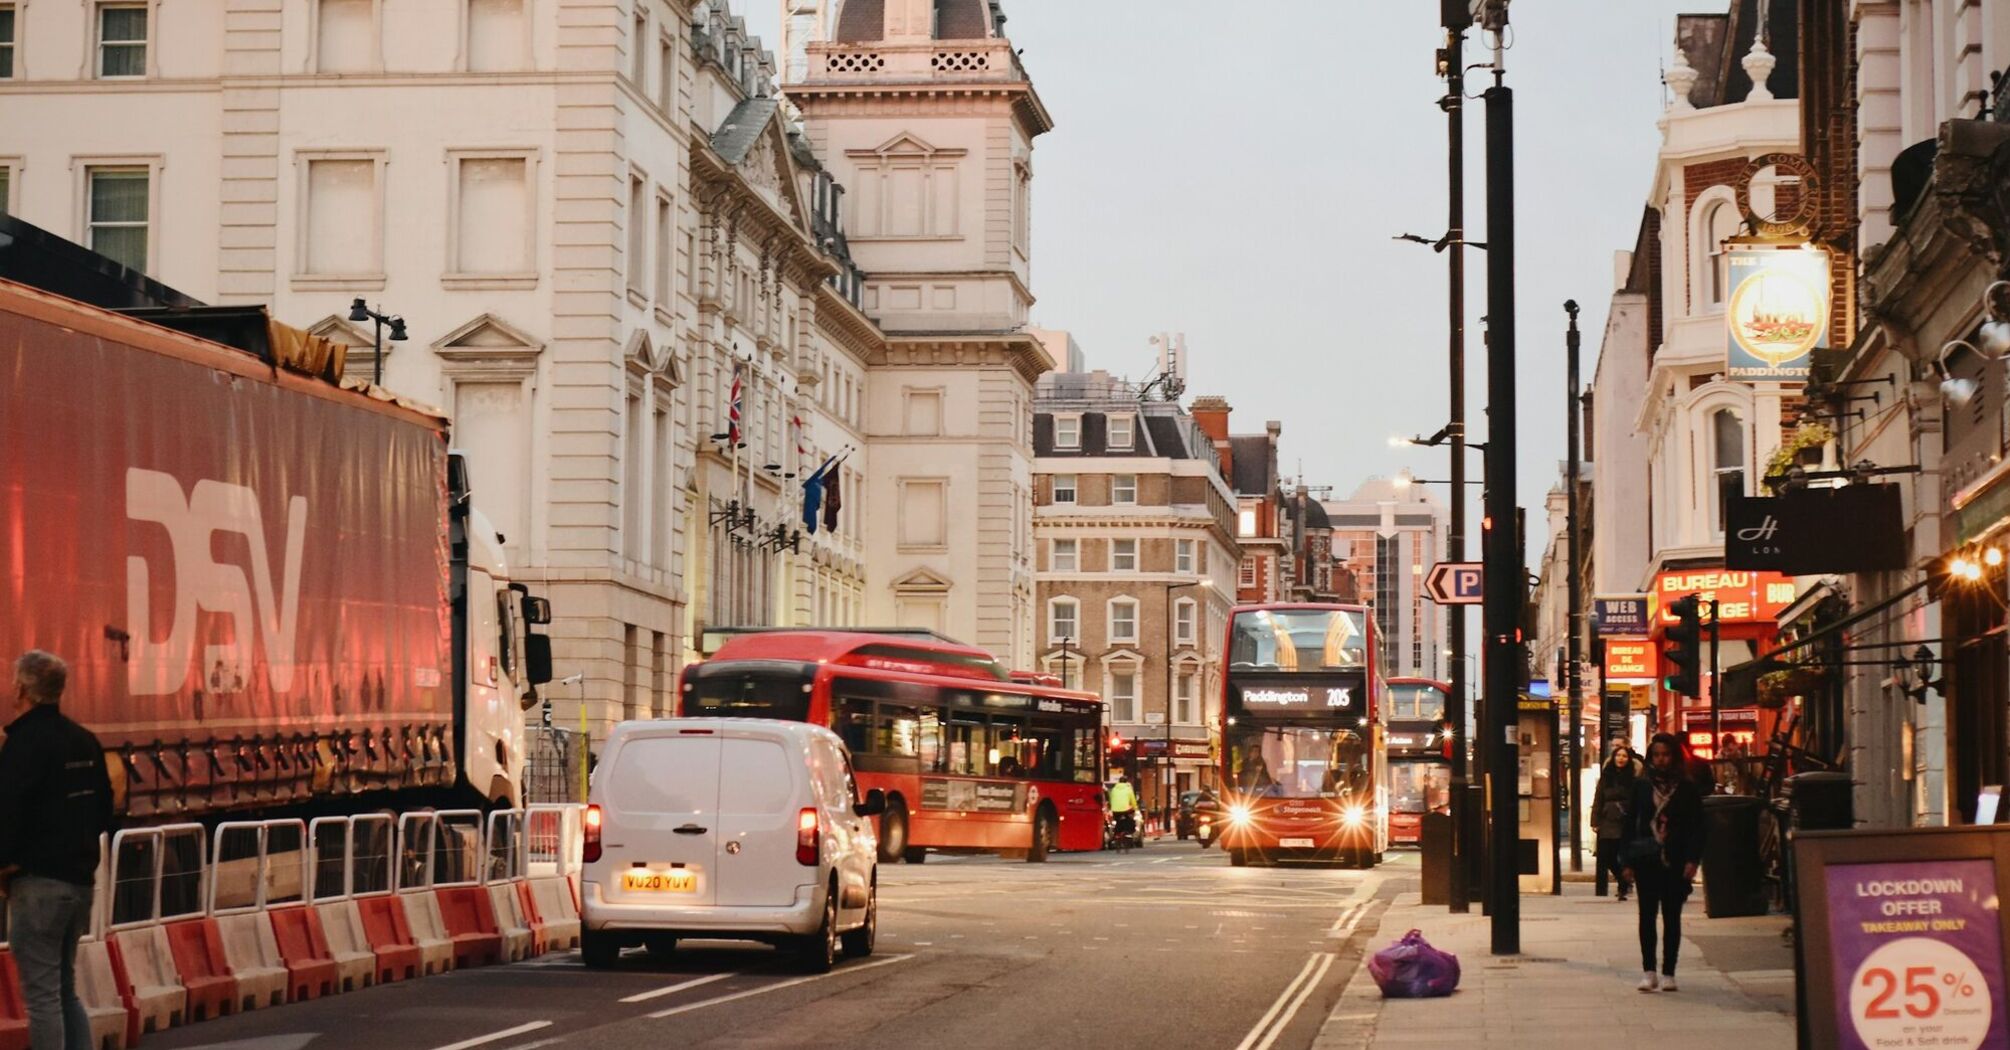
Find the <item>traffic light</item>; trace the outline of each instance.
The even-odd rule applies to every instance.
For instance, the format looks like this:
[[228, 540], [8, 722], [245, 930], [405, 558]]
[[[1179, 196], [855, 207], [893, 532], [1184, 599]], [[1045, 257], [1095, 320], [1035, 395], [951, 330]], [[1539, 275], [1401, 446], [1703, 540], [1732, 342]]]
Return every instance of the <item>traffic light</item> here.
[[1662, 655], [1674, 670], [1662, 679], [1663, 688], [1690, 697], [1700, 697], [1701, 626], [1699, 613], [1700, 603], [1697, 595], [1690, 595], [1671, 602], [1668, 610], [1677, 617], [1677, 622], [1666, 627]]

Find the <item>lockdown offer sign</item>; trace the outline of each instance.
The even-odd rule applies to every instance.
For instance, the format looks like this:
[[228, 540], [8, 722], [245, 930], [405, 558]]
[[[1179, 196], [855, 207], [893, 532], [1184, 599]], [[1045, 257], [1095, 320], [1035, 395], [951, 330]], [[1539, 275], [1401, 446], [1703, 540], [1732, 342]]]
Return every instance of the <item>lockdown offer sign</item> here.
[[1958, 1049], [2010, 1047], [2010, 1020], [2005, 1017], [2004, 957], [1995, 860], [1988, 859], [1829, 864], [1825, 869], [1830, 956], [1835, 990], [1833, 1001], [1838, 1046], [1865, 1050]]

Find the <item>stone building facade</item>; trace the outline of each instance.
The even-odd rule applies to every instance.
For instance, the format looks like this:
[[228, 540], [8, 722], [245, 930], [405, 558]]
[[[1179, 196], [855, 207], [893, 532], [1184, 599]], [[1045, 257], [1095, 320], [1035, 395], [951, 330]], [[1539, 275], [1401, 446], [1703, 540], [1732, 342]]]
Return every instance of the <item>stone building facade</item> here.
[[[552, 598], [557, 672], [578, 682], [552, 687], [562, 723], [593, 726], [669, 711], [675, 674], [710, 627], [773, 624], [910, 625], [943, 629], [1025, 666], [1032, 658], [1031, 385], [1052, 359], [1021, 327], [1029, 303], [1031, 141], [1051, 123], [987, 0], [944, 2], [954, 16], [918, 30], [901, 5], [853, 4], [808, 47], [824, 49], [798, 82], [778, 89], [774, 59], [720, 0], [165, 0], [110, 4], [44, 0], [13, 6], [12, 70], [0, 82], [0, 206], [209, 302], [264, 304], [279, 318], [353, 345], [349, 373], [440, 409], [470, 457], [477, 500], [505, 535], [514, 573]], [[833, 456], [843, 498], [835, 531], [801, 529], [802, 480]], [[376, 352], [373, 328], [347, 320], [356, 297], [404, 317], [412, 337]], [[734, 443], [728, 414], [737, 377], [741, 418]]]
[[1074, 687], [1101, 693], [1109, 704], [1110, 727], [1128, 742], [1149, 808], [1156, 808], [1170, 792], [1212, 784], [1210, 757], [1218, 723], [1223, 641], [1242, 551], [1235, 535], [1235, 501], [1210, 438], [1176, 402], [1142, 399], [1136, 387], [1101, 373], [1050, 373], [1041, 380], [1035, 405], [1035, 540], [1040, 608], [1039, 666]]

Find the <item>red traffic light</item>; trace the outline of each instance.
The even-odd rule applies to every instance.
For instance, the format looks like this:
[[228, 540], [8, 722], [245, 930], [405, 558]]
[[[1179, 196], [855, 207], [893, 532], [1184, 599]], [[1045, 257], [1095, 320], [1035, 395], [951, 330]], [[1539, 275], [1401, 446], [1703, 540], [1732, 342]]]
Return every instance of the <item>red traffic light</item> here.
[[1119, 751], [1123, 749], [1126, 744], [1120, 734], [1113, 731], [1110, 735], [1109, 742], [1109, 748], [1113, 751]]

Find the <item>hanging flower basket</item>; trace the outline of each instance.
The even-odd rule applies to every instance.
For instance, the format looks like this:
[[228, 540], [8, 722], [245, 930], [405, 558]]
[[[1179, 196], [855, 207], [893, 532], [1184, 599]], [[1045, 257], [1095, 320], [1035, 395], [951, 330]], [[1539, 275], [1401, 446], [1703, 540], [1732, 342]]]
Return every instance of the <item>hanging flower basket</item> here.
[[1770, 480], [1784, 475], [1789, 467], [1797, 465], [1808, 467], [1819, 466], [1826, 444], [1835, 439], [1835, 433], [1831, 427], [1821, 422], [1809, 421], [1798, 424], [1768, 459], [1761, 486], [1770, 494], [1773, 490]]
[[1761, 675], [1757, 683], [1757, 698], [1759, 705], [1769, 708], [1782, 708], [1793, 698], [1806, 696], [1817, 691], [1824, 680], [1822, 673], [1814, 669], [1797, 667], [1777, 670]]

